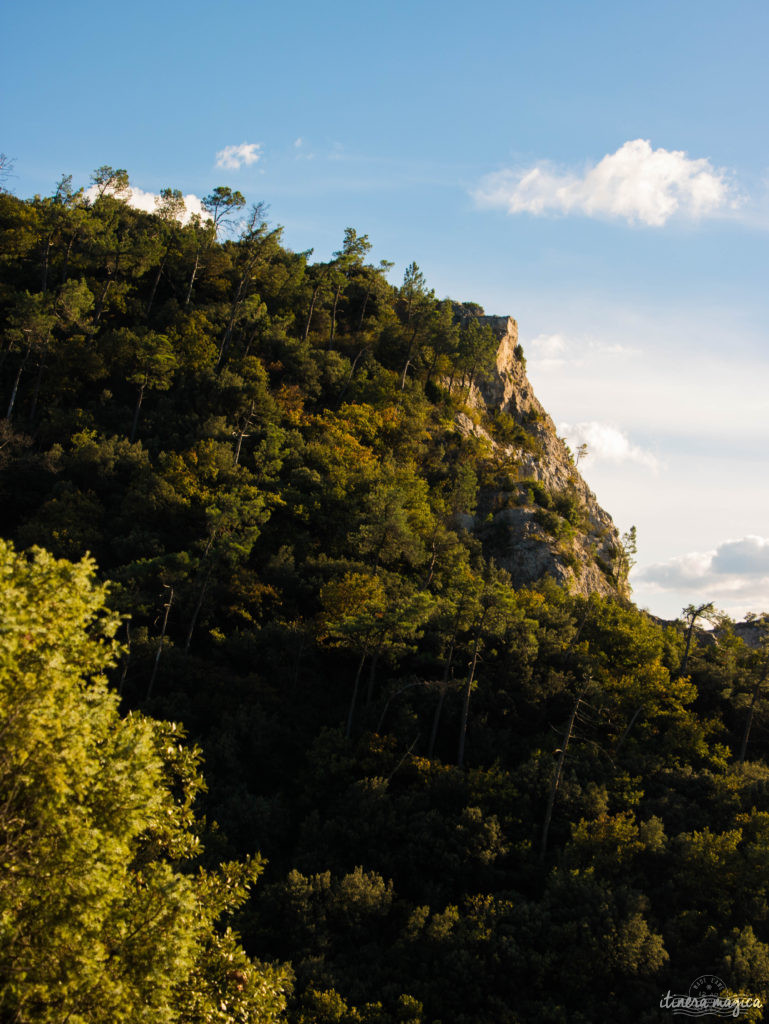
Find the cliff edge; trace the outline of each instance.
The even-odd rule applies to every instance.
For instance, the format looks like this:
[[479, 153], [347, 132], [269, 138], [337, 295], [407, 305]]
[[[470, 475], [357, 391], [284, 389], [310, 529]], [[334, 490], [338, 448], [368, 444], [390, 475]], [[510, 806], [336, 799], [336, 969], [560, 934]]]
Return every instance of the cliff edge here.
[[494, 370], [471, 386], [466, 409], [455, 418], [458, 431], [472, 435], [489, 445], [492, 472], [481, 488], [475, 516], [464, 517], [463, 525], [480, 537], [488, 554], [510, 573], [516, 586], [530, 584], [548, 575], [575, 593], [628, 596], [628, 562], [622, 541], [610, 515], [600, 505], [578, 471], [569, 448], [557, 434], [554, 423], [536, 397], [527, 376], [516, 323], [512, 317], [478, 316], [478, 321], [491, 329], [499, 341]]

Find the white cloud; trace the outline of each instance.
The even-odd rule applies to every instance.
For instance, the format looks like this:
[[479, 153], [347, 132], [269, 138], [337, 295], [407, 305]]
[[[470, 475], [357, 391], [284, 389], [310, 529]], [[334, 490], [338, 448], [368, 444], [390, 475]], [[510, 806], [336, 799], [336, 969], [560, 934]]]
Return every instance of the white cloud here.
[[[128, 192], [117, 197], [132, 207], [150, 213], [155, 213], [160, 199], [159, 194], [143, 190], [132, 185]], [[201, 199], [192, 193], [183, 196], [185, 208], [183, 214], [179, 219], [182, 224], [188, 223], [191, 217], [196, 214], [200, 216], [202, 220], [209, 220], [210, 216], [203, 207]], [[98, 196], [98, 188], [94, 185], [86, 189], [85, 196], [92, 203]]]
[[573, 424], [561, 423], [557, 430], [574, 452], [581, 444], [587, 444], [586, 459], [607, 461], [617, 463], [632, 462], [646, 467], [656, 472], [659, 467], [658, 459], [651, 453], [634, 444], [616, 427], [595, 421], [589, 421]]
[[244, 165], [250, 165], [255, 163], [261, 158], [261, 143], [244, 143], [228, 146], [216, 153], [216, 167], [232, 170], [240, 169]]
[[608, 356], [624, 357], [637, 355], [640, 349], [613, 341], [609, 342], [593, 337], [580, 337], [557, 332], [540, 334], [524, 344], [525, 352], [528, 359], [539, 367], [550, 370], [559, 369], [567, 364], [571, 367], [582, 365], [589, 359], [596, 357], [603, 360]]
[[538, 360], [552, 360], [565, 361], [565, 356], [572, 346], [564, 335], [556, 333], [554, 334], [541, 334], [534, 338], [527, 347], [527, 355]]
[[731, 615], [739, 616], [750, 610], [769, 610], [769, 538], [749, 535], [742, 538], [723, 541], [714, 549], [703, 552], [692, 552], [638, 569], [633, 575], [633, 585], [642, 584], [649, 594], [656, 592], [678, 592], [682, 604], [692, 599], [713, 600], [717, 605], [726, 606]]
[[707, 158], [690, 159], [684, 151], [653, 150], [648, 140], [637, 139], [624, 143], [616, 152], [606, 155], [598, 164], [588, 167], [582, 174], [556, 169], [546, 161], [526, 169], [509, 169], [487, 175], [473, 195], [481, 206], [506, 208], [510, 214], [526, 212], [536, 215], [581, 213], [586, 216], [620, 218], [632, 223], [639, 221], [650, 226], [663, 226], [674, 214], [682, 214], [695, 219], [733, 209], [738, 205], [738, 199], [723, 170], [716, 170]]
[[156, 209], [156, 202], [160, 197], [154, 193], [145, 191], [139, 188], [131, 187], [129, 193], [125, 196], [125, 200], [130, 206], [150, 213], [154, 213]]
[[707, 552], [692, 552], [675, 557], [665, 562], [656, 563], [638, 570], [633, 577], [640, 582], [651, 583], [665, 589], [677, 589], [703, 585], [710, 574], [712, 563], [716, 553], [714, 549]]
[[769, 576], [769, 539], [751, 535], [739, 540], [729, 540], [718, 546], [711, 563], [711, 570], [720, 575], [729, 575], [735, 573], [756, 576]]

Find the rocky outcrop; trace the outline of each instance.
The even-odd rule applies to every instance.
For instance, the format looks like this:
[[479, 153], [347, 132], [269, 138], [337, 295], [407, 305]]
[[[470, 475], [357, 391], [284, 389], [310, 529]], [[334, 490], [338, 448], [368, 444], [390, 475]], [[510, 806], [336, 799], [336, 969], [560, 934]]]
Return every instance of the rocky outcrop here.
[[477, 391], [486, 407], [500, 409], [516, 417], [519, 421], [536, 416], [546, 417], [545, 411], [535, 396], [525, 373], [525, 366], [519, 345], [517, 322], [511, 317], [482, 316], [478, 318], [483, 325], [489, 326], [499, 339], [499, 347], [497, 352], [495, 372], [478, 384]]
[[[482, 487], [475, 517], [464, 517], [463, 525], [477, 534], [497, 563], [509, 571], [516, 585], [529, 584], [549, 575], [573, 591], [605, 595], [628, 592], [622, 566], [620, 538], [609, 514], [603, 510], [578, 472], [567, 446], [557, 435], [553, 422], [537, 399], [527, 377], [515, 319], [508, 317], [478, 316], [480, 323], [489, 325], [500, 340], [494, 371], [486, 378], [473, 386], [468, 400], [469, 412], [457, 414], [457, 430], [486, 442], [505, 482], [504, 489]], [[467, 413], [474, 412], [489, 416], [498, 413], [510, 417], [518, 427], [516, 441], [507, 444], [493, 438], [492, 433]]]

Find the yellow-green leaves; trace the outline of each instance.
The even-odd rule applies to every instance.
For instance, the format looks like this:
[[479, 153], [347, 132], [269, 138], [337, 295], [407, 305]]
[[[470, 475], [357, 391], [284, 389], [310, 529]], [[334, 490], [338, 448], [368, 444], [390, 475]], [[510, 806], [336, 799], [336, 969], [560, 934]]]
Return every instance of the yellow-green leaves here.
[[[251, 964], [230, 935], [219, 936], [214, 926], [221, 914], [242, 902], [259, 869], [259, 861], [200, 876], [180, 870], [179, 864], [200, 852], [192, 808], [200, 784], [198, 754], [184, 745], [181, 729], [139, 716], [119, 717], [117, 696], [108, 689], [105, 675], [119, 653], [114, 637], [120, 619], [105, 607], [106, 588], [95, 581], [93, 561], [61, 562], [39, 548], [22, 555], [0, 540], [0, 960], [0, 1018], [30, 1022], [141, 1022], [274, 1020], [283, 1007], [286, 975]], [[243, 984], [217, 987], [223, 958], [237, 964]]]

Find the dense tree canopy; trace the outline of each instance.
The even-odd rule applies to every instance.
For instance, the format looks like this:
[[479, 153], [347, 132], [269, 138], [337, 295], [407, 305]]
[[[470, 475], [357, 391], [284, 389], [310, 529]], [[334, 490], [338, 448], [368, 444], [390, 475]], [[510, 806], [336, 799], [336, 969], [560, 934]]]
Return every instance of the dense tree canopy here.
[[[751, 647], [722, 619], [714, 633], [701, 629], [712, 606], [685, 609], [681, 623], [659, 623], [633, 606], [619, 587], [612, 598], [571, 594], [548, 578], [517, 588], [497, 563], [502, 512], [524, 507], [552, 550], [567, 559], [582, 522], [574, 481], [555, 494], [529, 472], [543, 448], [537, 419], [484, 408], [476, 388], [494, 369], [496, 340], [479, 307], [437, 299], [414, 262], [397, 288], [386, 279], [391, 263], [369, 263], [369, 238], [349, 227], [328, 262], [286, 249], [265, 208], [222, 185], [205, 197], [206, 218], [183, 220], [179, 190], [164, 189], [154, 215], [126, 204], [127, 172], [104, 165], [95, 172], [90, 201], [65, 176], [52, 195], [24, 201], [0, 192], [0, 508], [2, 609], [0, 663], [0, 1004], [3, 1020], [28, 1021], [287, 1021], [291, 1024], [513, 1024], [525, 1021], [657, 1020], [660, 996], [711, 970], [734, 989], [769, 997], [767, 646], [761, 619]], [[634, 536], [601, 571], [615, 584], [633, 561]]]

